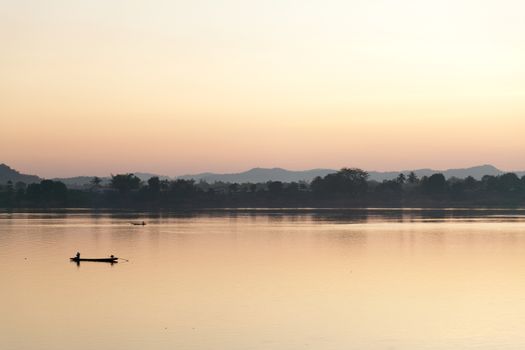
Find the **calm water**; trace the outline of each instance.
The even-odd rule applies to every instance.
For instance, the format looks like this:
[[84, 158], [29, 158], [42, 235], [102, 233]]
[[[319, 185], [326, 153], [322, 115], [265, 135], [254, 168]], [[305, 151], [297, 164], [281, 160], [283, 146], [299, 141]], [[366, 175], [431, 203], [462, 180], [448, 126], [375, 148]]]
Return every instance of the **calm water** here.
[[[267, 211], [187, 215], [97, 214], [86, 212], [0, 214], [0, 349], [217, 349], [525, 349], [525, 211], [326, 211], [321, 212]], [[68, 260], [78, 249], [85, 258], [113, 254], [130, 260], [113, 265], [101, 263], [72, 263]], [[130, 226], [131, 220], [146, 220], [146, 227]]]

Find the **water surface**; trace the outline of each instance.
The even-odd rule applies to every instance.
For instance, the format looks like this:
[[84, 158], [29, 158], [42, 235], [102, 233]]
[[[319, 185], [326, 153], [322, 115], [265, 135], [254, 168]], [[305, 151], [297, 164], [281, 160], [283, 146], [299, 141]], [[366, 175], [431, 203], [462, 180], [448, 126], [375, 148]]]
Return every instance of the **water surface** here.
[[[0, 213], [0, 349], [211, 349], [525, 349], [525, 215], [524, 211], [448, 210], [397, 210], [247, 211], [234, 212], [222, 211], [188, 215], [108, 213], [69, 211], [58, 213]], [[112, 254], [128, 259], [117, 264], [85, 263], [77, 265], [68, 260], [78, 251], [84, 256], [100, 257]], [[131, 225], [130, 220], [148, 222], [145, 227]]]

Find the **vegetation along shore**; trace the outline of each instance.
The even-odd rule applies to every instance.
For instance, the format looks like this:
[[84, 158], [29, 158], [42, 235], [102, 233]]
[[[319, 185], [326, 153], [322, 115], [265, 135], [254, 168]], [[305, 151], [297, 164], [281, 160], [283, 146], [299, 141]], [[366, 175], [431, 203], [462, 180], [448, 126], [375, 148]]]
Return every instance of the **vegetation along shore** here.
[[144, 182], [132, 173], [112, 175], [110, 183], [104, 185], [99, 177], [92, 178], [90, 188], [82, 189], [70, 189], [61, 181], [43, 180], [38, 183], [27, 184], [21, 181], [15, 182], [9, 181], [4, 185], [0, 185], [0, 208], [51, 208], [68, 207], [91, 208], [135, 208], [146, 209], [181, 208], [270, 207], [363, 207], [367, 206], [386, 207], [455, 207], [470, 206], [493, 207], [515, 207], [525, 205], [525, 176], [520, 177], [514, 173], [506, 173], [499, 175], [487, 175], [478, 180], [472, 177], [460, 178], [445, 178], [444, 174], [439, 173], [419, 178], [415, 173], [401, 173], [393, 180], [376, 181], [370, 180], [368, 172], [355, 168], [344, 168], [334, 173], [316, 177], [310, 182], [291, 182], [271, 181], [255, 183], [216, 182], [212, 183], [187, 179], [166, 180], [155, 176]]

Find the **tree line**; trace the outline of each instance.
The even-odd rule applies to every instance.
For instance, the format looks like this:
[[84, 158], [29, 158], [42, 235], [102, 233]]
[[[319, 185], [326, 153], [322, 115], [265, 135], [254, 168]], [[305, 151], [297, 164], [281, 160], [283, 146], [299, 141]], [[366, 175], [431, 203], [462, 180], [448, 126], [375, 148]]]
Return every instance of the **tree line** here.
[[102, 185], [101, 179], [97, 177], [92, 179], [90, 188], [86, 190], [68, 189], [65, 184], [59, 181], [47, 180], [27, 185], [22, 182], [10, 183], [0, 186], [0, 207], [9, 208], [56, 207], [119, 208], [136, 208], [147, 209], [180, 208], [259, 207], [306, 207], [421, 206], [425, 207], [434, 206], [520, 206], [525, 204], [525, 176], [519, 178], [515, 173], [508, 173], [497, 176], [486, 175], [480, 181], [472, 177], [446, 179], [444, 175], [439, 173], [419, 178], [415, 173], [400, 174], [394, 179], [381, 182], [370, 180], [368, 172], [355, 168], [343, 168], [337, 172], [323, 177], [317, 177], [310, 182], [290, 182], [270, 181], [262, 183], [229, 183], [219, 182], [211, 183], [180, 179], [174, 180], [162, 180], [157, 177], [153, 177], [144, 182], [132, 173], [112, 175], [110, 185]]

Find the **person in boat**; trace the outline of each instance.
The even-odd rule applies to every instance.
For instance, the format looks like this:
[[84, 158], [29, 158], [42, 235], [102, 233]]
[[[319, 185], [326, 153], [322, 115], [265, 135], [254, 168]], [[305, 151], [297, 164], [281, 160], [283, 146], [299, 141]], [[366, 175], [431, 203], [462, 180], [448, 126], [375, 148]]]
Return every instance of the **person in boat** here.
[[80, 254], [78, 251], [76, 254], [76, 259], [80, 259]]
[[142, 223], [143, 226], [146, 225], [146, 224], [143, 220]]
[[113, 254], [109, 257], [112, 259], [114, 259], [115, 258]]

